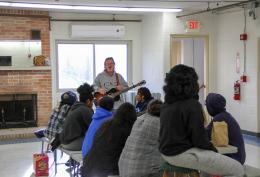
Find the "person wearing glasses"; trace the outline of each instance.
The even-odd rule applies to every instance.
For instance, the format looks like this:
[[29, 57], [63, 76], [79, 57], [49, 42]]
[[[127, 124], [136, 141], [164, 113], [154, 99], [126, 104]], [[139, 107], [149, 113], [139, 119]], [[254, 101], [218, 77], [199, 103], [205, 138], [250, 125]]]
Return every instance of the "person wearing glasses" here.
[[[98, 74], [93, 83], [95, 93], [94, 95], [96, 99], [97, 105], [99, 99], [104, 96], [111, 93], [117, 93], [128, 87], [128, 84], [123, 77], [123, 76], [115, 71], [115, 63], [113, 58], [111, 57], [109, 57], [105, 59], [104, 64], [104, 71]], [[119, 102], [123, 103], [122, 102], [120, 98], [120, 95], [114, 97], [115, 103], [114, 107], [117, 107], [121, 104]]]

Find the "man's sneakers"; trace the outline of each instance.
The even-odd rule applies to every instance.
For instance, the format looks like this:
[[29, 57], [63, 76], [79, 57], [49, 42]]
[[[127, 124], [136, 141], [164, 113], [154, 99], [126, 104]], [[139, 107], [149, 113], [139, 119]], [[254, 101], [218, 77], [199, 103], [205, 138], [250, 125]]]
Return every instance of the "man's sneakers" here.
[[40, 129], [42, 130], [38, 130], [34, 132], [35, 136], [38, 138], [43, 138], [44, 137], [44, 133], [45, 129]]

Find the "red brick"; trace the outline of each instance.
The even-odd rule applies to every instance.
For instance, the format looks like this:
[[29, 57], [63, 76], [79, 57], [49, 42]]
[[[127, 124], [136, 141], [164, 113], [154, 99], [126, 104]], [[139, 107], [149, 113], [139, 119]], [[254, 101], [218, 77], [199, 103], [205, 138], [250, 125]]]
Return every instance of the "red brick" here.
[[[0, 71], [0, 93], [18, 93], [16, 92], [24, 93], [37, 93], [38, 105], [38, 120], [37, 124], [40, 126], [42, 125], [46, 125], [49, 119], [52, 107], [52, 88], [51, 86], [52, 82], [51, 71], [46, 71], [35, 70], [31, 71]], [[42, 53], [46, 56], [50, 57], [50, 42], [49, 25], [48, 12], [42, 11], [19, 10], [13, 9], [0, 9], [0, 14], [4, 14], [29, 15], [31, 16], [36, 15], [43, 15], [47, 18], [42, 18], [10, 16], [1, 16], [0, 21], [0, 39], [5, 40], [30, 40], [30, 32], [33, 28], [41, 31], [42, 45]]]

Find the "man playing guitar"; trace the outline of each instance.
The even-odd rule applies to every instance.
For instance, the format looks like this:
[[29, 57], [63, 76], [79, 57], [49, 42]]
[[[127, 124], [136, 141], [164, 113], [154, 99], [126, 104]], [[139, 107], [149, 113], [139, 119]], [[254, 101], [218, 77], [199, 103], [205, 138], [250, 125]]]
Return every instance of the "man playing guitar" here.
[[128, 85], [126, 81], [124, 79], [121, 74], [115, 72], [115, 63], [113, 58], [111, 57], [109, 57], [105, 59], [104, 64], [104, 71], [98, 74], [94, 81], [93, 85], [94, 87], [96, 100], [100, 98], [97, 98], [105, 95], [112, 89], [114, 89], [116, 91], [120, 91], [128, 87]]

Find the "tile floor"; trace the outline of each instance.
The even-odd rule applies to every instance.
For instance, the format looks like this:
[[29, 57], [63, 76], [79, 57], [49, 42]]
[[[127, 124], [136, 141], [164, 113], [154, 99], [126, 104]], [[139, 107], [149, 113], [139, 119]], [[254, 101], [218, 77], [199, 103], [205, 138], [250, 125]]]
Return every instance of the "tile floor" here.
[[[41, 142], [37, 142], [33, 141], [35, 142], [28, 142], [13, 144], [4, 144], [0, 145], [0, 150], [1, 154], [0, 159], [0, 177], [34, 177], [33, 173], [32, 158], [32, 154], [41, 152]], [[260, 147], [259, 145], [250, 143], [250, 145], [246, 139], [246, 151], [247, 155], [246, 164], [253, 167], [260, 169]], [[55, 177], [69, 177], [69, 172], [65, 171], [67, 169], [65, 165], [58, 165], [58, 172]], [[50, 171], [50, 177], [54, 177], [54, 168], [52, 167]], [[61, 162], [65, 162], [68, 158], [65, 154], [60, 161]], [[53, 158], [51, 153], [50, 156], [50, 162], [51, 164]]]
[[[23, 143], [11, 144], [0, 145], [0, 150], [1, 154], [0, 159], [0, 177], [34, 177], [33, 173], [32, 154], [41, 152], [41, 142], [37, 141], [39, 142], [27, 142]], [[55, 177], [70, 177], [69, 172], [66, 171], [67, 167], [66, 166], [62, 164], [63, 165], [58, 165], [58, 172]], [[50, 164], [53, 162], [53, 155], [52, 153], [48, 153], [50, 166], [51, 166], [50, 173], [49, 177], [51, 177], [55, 176], [54, 171], [54, 165]], [[58, 161], [61, 162], [66, 162], [68, 158], [69, 157], [64, 154], [62, 158]], [[58, 155], [60, 159], [60, 154], [58, 154]]]

